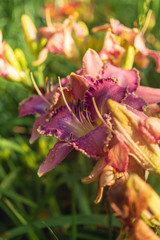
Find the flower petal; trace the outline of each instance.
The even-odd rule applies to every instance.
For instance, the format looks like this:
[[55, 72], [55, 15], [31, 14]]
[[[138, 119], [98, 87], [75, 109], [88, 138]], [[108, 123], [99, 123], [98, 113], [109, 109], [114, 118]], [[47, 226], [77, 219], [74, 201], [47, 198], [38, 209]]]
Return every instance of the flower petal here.
[[45, 46], [40, 52], [37, 59], [33, 62], [31, 63], [35, 66], [38, 66], [44, 62], [47, 58], [48, 54], [48, 50]]
[[126, 172], [127, 170], [128, 164], [128, 160], [129, 150], [125, 143], [122, 141], [120, 142], [115, 142], [117, 143], [113, 145], [109, 151], [108, 156], [109, 163], [108, 164], [114, 168], [117, 172]]
[[124, 87], [128, 87], [128, 90], [131, 92], [136, 90], [139, 84], [140, 79], [139, 76], [139, 72], [135, 69], [129, 70], [125, 70], [125, 69], [114, 66], [113, 65], [109, 63], [105, 63], [104, 65], [104, 69], [103, 69], [101, 77], [104, 78], [112, 77], [117, 79], [118, 83], [119, 86]]
[[41, 126], [38, 130], [40, 134], [42, 134], [46, 136], [55, 136], [61, 140], [70, 139], [68, 138], [75, 139], [76, 139], [81, 136], [84, 135], [83, 129], [81, 124], [80, 121], [73, 116], [66, 107], [61, 107], [56, 113], [55, 112], [50, 120], [49, 118], [47, 123], [46, 121], [46, 124], [42, 125]]
[[151, 140], [149, 141], [156, 143], [160, 143], [160, 119], [158, 118], [153, 117], [149, 117], [145, 119], [140, 121], [139, 123], [139, 127], [142, 134], [146, 136], [146, 137]]
[[89, 176], [82, 179], [81, 181], [86, 184], [90, 183], [94, 181], [95, 181], [102, 171], [107, 164], [107, 161], [104, 160], [104, 158], [102, 158], [98, 160], [95, 165], [93, 169], [89, 175]]
[[156, 64], [156, 68], [157, 72], [160, 72], [160, 51], [151, 50], [147, 48], [146, 48], [144, 40], [142, 34], [138, 34], [135, 39], [135, 40], [134, 44], [137, 49], [143, 54], [147, 56], [149, 56], [153, 58], [155, 60]]
[[70, 24], [66, 24], [66, 26], [64, 28], [64, 46], [63, 50], [66, 58], [73, 61], [74, 62], [78, 61], [79, 57], [79, 52], [77, 48], [76, 44], [72, 36], [72, 26]]
[[73, 142], [73, 145], [76, 150], [80, 151], [85, 155], [88, 157], [91, 157], [95, 159], [99, 159], [100, 157], [104, 157], [106, 154], [105, 147], [108, 143], [108, 139], [109, 141], [111, 136], [109, 131], [104, 124], [101, 124], [100, 126], [93, 130], [92, 130], [85, 135], [79, 138]]
[[84, 95], [86, 91], [91, 85], [92, 84], [93, 84], [92, 80], [76, 74], [72, 74], [71, 73], [70, 78], [72, 89], [72, 93], [74, 98], [76, 102], [77, 103], [79, 99], [82, 100], [84, 99]]
[[108, 105], [112, 115], [116, 127], [115, 134], [118, 134], [128, 147], [130, 150], [130, 155], [134, 157], [142, 167], [154, 173], [159, 174], [160, 174], [160, 149], [158, 144], [151, 143], [150, 139], [149, 139], [141, 133], [139, 127], [139, 123], [141, 118], [141, 114], [145, 118], [143, 113], [137, 111], [138, 114], [136, 114], [136, 110], [133, 111], [129, 110], [124, 106], [110, 99], [109, 101], [108, 99]]
[[119, 45], [117, 41], [116, 40], [115, 35], [110, 32], [107, 32], [105, 36], [104, 43], [102, 49], [99, 53], [100, 58], [103, 60], [105, 60], [110, 62], [116, 65], [118, 65], [120, 63], [125, 52], [125, 49]]
[[49, 108], [50, 105], [45, 102], [40, 96], [32, 96], [22, 102], [20, 105], [19, 117], [23, 117], [24, 116], [38, 113], [39, 114], [43, 114], [45, 113], [45, 109]]
[[45, 160], [41, 165], [38, 171], [38, 175], [39, 177], [43, 176], [43, 175], [56, 167], [57, 167], [57, 165], [65, 159], [65, 158], [73, 148], [72, 145], [69, 144], [64, 142], [57, 142], [52, 149], [51, 148]]
[[50, 27], [40, 27], [38, 30], [41, 36], [44, 38], [50, 39], [52, 36], [56, 31], [57, 30], [56, 27], [52, 26], [48, 26]]
[[118, 85], [113, 79], [107, 78], [109, 79], [103, 79], [97, 80], [95, 84], [86, 92], [85, 97], [86, 104], [88, 108], [88, 109], [91, 113], [91, 118], [97, 120], [98, 118], [95, 108], [93, 104], [92, 99], [94, 97], [98, 109], [102, 115], [106, 113], [109, 113], [109, 110], [106, 103], [108, 99], [114, 99], [114, 100], [119, 102], [124, 98], [126, 93], [126, 89], [122, 87], [118, 86]]
[[58, 32], [57, 32], [49, 39], [47, 44], [46, 47], [51, 53], [56, 54], [64, 53], [64, 32], [62, 31]]
[[154, 116], [152, 117], [157, 116], [158, 113], [160, 113], [160, 106], [157, 104], [150, 104], [149, 103], [148, 108], [144, 109], [145, 110], [145, 114], [148, 116]]
[[160, 72], [160, 51], [156, 51], [148, 49], [148, 55], [154, 59], [156, 63], [156, 71], [159, 72]]
[[92, 49], [88, 49], [83, 58], [83, 73], [92, 77], [95, 78], [97, 77], [103, 65], [102, 61], [99, 56], [97, 52]]
[[142, 111], [145, 106], [147, 106], [146, 102], [141, 98], [136, 96], [134, 93], [129, 93], [127, 96], [122, 102], [128, 105], [137, 110]]
[[30, 139], [30, 143], [32, 143], [40, 137], [40, 135], [37, 130], [39, 127], [40, 126], [44, 124], [45, 124], [47, 118], [47, 114], [43, 114], [42, 116], [38, 117], [35, 121], [32, 129], [32, 133]]
[[135, 48], [139, 50], [142, 54], [147, 55], [148, 55], [148, 50], [145, 45], [145, 43], [143, 37], [141, 33], [137, 34], [137, 36], [135, 37], [134, 44]]
[[160, 102], [160, 89], [154, 88], [149, 87], [139, 86], [136, 91], [135, 93], [139, 96], [143, 98], [148, 104], [151, 104]]

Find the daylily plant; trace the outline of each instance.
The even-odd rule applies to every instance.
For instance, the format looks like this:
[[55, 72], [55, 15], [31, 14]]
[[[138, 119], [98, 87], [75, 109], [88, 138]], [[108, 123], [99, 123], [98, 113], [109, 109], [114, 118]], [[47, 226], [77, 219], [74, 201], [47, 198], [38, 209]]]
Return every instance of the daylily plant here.
[[[97, 53], [93, 50], [89, 49], [84, 56], [82, 69], [70, 75], [51, 90], [51, 92], [47, 92], [44, 96], [31, 97], [20, 105], [20, 116], [38, 113], [41, 115], [34, 123], [32, 134], [30, 141], [33, 142], [42, 134], [46, 136], [55, 136], [59, 140], [49, 152], [45, 160], [39, 168], [38, 175], [41, 176], [54, 168], [61, 162], [62, 162], [71, 150], [75, 149], [81, 152], [88, 157], [98, 160], [92, 172], [88, 177], [83, 179], [83, 182], [88, 183], [93, 181], [99, 177], [99, 186], [97, 198], [95, 202], [99, 202], [102, 196], [103, 188], [114, 183], [116, 179], [121, 178], [126, 179], [131, 172], [135, 172], [144, 178], [144, 168], [155, 173], [159, 174], [160, 167], [159, 155], [160, 151], [158, 143], [159, 139], [159, 133], [155, 131], [154, 124], [159, 125], [159, 120], [153, 117], [149, 117], [142, 112], [149, 107], [148, 103], [154, 104], [160, 101], [160, 95], [159, 90], [150, 88], [151, 95], [145, 94], [147, 88], [139, 86], [140, 82], [138, 71], [135, 69], [127, 70], [114, 66], [109, 63], [103, 63]], [[145, 99], [141, 98], [141, 92]], [[157, 95], [153, 97], [155, 91]], [[142, 90], [137, 93], [138, 89]]]

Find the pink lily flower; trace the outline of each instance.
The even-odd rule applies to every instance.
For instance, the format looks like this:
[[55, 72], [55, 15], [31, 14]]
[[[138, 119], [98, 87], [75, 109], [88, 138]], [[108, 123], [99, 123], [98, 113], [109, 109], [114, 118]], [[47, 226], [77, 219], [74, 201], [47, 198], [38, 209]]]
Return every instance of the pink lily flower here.
[[75, 62], [79, 61], [80, 55], [73, 37], [72, 34], [74, 32], [76, 37], [84, 38], [88, 34], [88, 30], [85, 24], [81, 22], [76, 22], [76, 20], [78, 16], [79, 15], [75, 12], [72, 16], [71, 14], [67, 19], [65, 19], [63, 23], [54, 23], [48, 22], [48, 26], [39, 28], [39, 32], [42, 37], [47, 39], [47, 43], [45, 47], [40, 52], [37, 60], [32, 63], [36, 66], [42, 63], [47, 57], [49, 51], [53, 54], [64, 54], [64, 55], [67, 59], [72, 61]]
[[[160, 72], [160, 52], [158, 51], [153, 50], [149, 49], [145, 46], [145, 43], [143, 35], [144, 33], [138, 31], [138, 29], [134, 28], [129, 28], [120, 23], [118, 20], [112, 19], [111, 19], [109, 24], [101, 25], [103, 26], [93, 28], [93, 32], [103, 31], [107, 31], [102, 49], [99, 54], [103, 60], [108, 60], [109, 59], [112, 64], [119, 66], [122, 64], [122, 59], [125, 53], [125, 51], [129, 46], [133, 46], [136, 50], [135, 61], [139, 67], [147, 67], [149, 62], [147, 58], [145, 57], [149, 56], [153, 58], [155, 60], [156, 64], [156, 68], [157, 72]], [[113, 60], [110, 56], [114, 55], [113, 56]], [[112, 35], [112, 40], [111, 38]]]

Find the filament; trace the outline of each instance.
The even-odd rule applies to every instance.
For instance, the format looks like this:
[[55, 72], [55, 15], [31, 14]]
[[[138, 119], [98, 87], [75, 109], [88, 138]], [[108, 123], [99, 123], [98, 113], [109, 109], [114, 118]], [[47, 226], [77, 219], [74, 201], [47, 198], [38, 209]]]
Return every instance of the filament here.
[[[67, 108], [72, 115], [72, 116], [76, 117], [73, 112], [68, 104], [68, 102], [67, 102], [65, 97], [64, 94], [61, 83], [60, 77], [58, 77], [58, 79], [60, 87], [60, 91], [62, 95], [64, 102]], [[77, 119], [78, 118], [76, 118], [76, 119]]]
[[105, 123], [103, 124], [113, 132], [113, 129], [108, 125], [110, 124], [107, 124], [100, 113], [96, 104], [95, 99], [96, 98], [92, 97], [92, 101], [96, 112], [98, 116], [102, 122], [103, 123]]
[[73, 112], [68, 103], [65, 97], [61, 83], [60, 78], [59, 76], [58, 78], [59, 84], [61, 93], [65, 104], [67, 108], [71, 114], [74, 118], [76, 122], [77, 122], [79, 126], [84, 132], [85, 133], [89, 131], [94, 129], [92, 125], [91, 126], [90, 121], [89, 123], [79, 109], [79, 115], [80, 121]]
[[33, 83], [34, 87], [38, 94], [47, 104], [51, 105], [51, 104], [44, 96], [41, 92], [34, 79], [33, 74], [31, 71], [31, 79]]

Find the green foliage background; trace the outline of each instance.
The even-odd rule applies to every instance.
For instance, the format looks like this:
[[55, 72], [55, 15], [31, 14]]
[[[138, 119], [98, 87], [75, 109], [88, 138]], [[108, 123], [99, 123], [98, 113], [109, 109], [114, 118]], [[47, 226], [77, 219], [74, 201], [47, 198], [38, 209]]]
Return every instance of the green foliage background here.
[[[93, 162], [76, 152], [72, 152], [62, 164], [41, 179], [37, 178], [37, 171], [39, 166], [45, 158], [49, 150], [54, 144], [54, 139], [42, 137], [32, 145], [29, 144], [29, 139], [32, 127], [34, 121], [34, 117], [18, 118], [18, 106], [21, 101], [32, 93], [20, 84], [8, 81], [0, 76], [0, 239], [36, 239], [87, 240], [115, 239], [119, 232], [119, 223], [112, 215], [105, 196], [102, 202], [95, 206], [93, 202], [97, 192], [97, 182], [89, 185], [83, 185], [79, 179], [85, 176], [91, 171]], [[3, 33], [3, 39], [14, 48], [21, 48], [24, 52], [31, 70], [36, 73], [37, 69], [31, 65], [34, 58], [29, 51], [25, 42], [21, 27], [20, 18], [24, 13], [29, 15], [37, 27], [45, 26], [45, 20], [42, 16], [42, 8], [45, 4], [45, 0], [0, 0], [0, 28]], [[118, 18], [125, 25], [132, 27], [134, 22], [143, 24], [146, 14], [144, 3], [153, 9], [156, 19], [156, 23], [152, 32], [158, 40], [160, 36], [160, 26], [158, 22], [160, 18], [159, 9], [160, 5], [158, 0], [153, 1], [113, 0], [102, 1], [95, 0], [91, 2], [94, 9], [94, 17], [92, 21], [86, 22], [89, 28], [106, 23], [110, 17]], [[76, 66], [67, 62], [63, 57], [51, 56], [49, 67], [44, 69], [45, 76], [50, 75], [56, 80], [57, 76], [65, 76], [71, 72], [76, 70]], [[141, 75], [143, 84], [155, 87], [160, 87], [160, 74], [155, 72], [155, 64], [152, 60], [149, 66]], [[150, 180], [155, 189], [160, 193], [158, 178], [150, 176]]]

